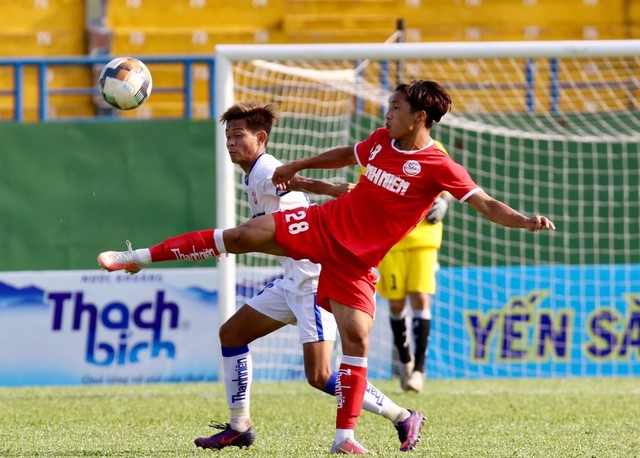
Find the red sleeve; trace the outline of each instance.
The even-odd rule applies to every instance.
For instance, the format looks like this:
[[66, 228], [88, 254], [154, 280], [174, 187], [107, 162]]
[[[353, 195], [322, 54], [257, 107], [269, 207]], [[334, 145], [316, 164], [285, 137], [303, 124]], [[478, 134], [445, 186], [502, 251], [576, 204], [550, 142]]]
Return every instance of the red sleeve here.
[[448, 157], [444, 157], [442, 166], [438, 168], [438, 172], [436, 179], [439, 185], [460, 201], [469, 197], [470, 193], [481, 189], [471, 177], [465, 168]]

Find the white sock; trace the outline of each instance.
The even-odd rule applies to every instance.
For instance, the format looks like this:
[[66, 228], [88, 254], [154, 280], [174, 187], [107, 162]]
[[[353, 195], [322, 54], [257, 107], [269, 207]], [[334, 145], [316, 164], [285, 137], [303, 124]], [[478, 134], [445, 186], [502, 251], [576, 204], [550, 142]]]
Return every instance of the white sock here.
[[389, 313], [390, 318], [393, 320], [399, 321], [405, 319], [407, 315], [407, 311], [406, 309], [407, 308], [403, 309], [402, 310], [399, 314]]
[[230, 419], [229, 424], [232, 429], [238, 432], [244, 432], [248, 430], [251, 426], [250, 414], [250, 410], [249, 405], [245, 407], [230, 409]]
[[411, 414], [408, 409], [400, 408], [400, 410], [395, 418], [391, 419], [394, 424], [397, 424], [407, 419]]
[[253, 378], [253, 364], [248, 346], [236, 348], [222, 348], [222, 367], [224, 371], [224, 387], [227, 394], [227, 404], [231, 410], [246, 408], [246, 416], [249, 417], [249, 406], [251, 403], [251, 381]]
[[349, 439], [350, 440], [355, 440], [354, 434], [354, 430], [348, 429], [336, 429], [334, 443], [339, 444]]
[[407, 409], [402, 408], [396, 404], [368, 381], [366, 388], [363, 401], [363, 409], [376, 414], [381, 415], [395, 423], [402, 421], [407, 418], [410, 414]]
[[137, 257], [140, 265], [144, 265], [151, 264], [152, 262], [150, 250], [148, 248], [144, 248], [142, 249], [138, 249], [134, 250], [135, 254]]
[[412, 312], [412, 316], [414, 319], [417, 318], [428, 320], [432, 318], [431, 310], [432, 309], [428, 308], [427, 309], [417, 310], [413, 310]]

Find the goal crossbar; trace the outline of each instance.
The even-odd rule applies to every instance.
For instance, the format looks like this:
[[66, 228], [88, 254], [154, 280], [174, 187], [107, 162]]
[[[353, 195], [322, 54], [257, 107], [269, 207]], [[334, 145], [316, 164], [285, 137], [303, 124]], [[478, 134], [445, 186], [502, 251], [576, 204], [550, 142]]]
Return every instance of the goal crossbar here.
[[525, 42], [487, 42], [413, 43], [355, 44], [307, 44], [301, 45], [293, 44], [271, 45], [216, 45], [216, 61], [224, 59], [229, 61], [259, 59], [268, 60], [290, 60], [361, 59], [365, 58], [394, 60], [413, 59], [458, 59], [484, 57], [489, 58], [516, 57], [599, 57], [615, 55], [622, 56], [636, 56], [640, 51], [640, 40], [563, 40], [559, 41]]

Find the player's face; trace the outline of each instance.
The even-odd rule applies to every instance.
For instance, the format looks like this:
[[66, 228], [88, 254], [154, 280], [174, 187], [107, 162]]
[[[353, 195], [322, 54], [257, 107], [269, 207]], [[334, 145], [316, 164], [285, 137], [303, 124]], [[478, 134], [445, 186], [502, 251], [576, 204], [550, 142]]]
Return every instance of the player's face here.
[[253, 133], [247, 127], [246, 120], [242, 119], [240, 120], [232, 120], [228, 122], [225, 129], [226, 145], [232, 162], [241, 166], [244, 170], [249, 169], [255, 160], [262, 152], [264, 146], [261, 140], [261, 133], [263, 137], [265, 132]]
[[419, 128], [419, 123], [416, 123], [417, 113], [411, 111], [411, 107], [406, 98], [406, 94], [402, 92], [395, 92], [389, 100], [389, 107], [385, 117], [386, 121], [385, 125], [391, 138], [396, 139], [402, 139], [415, 133], [415, 130]]

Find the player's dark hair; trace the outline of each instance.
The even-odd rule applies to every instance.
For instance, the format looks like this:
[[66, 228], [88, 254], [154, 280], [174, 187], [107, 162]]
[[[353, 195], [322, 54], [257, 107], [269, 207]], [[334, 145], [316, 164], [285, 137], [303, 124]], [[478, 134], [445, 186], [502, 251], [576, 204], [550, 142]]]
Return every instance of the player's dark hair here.
[[425, 123], [427, 128], [431, 128], [434, 122], [439, 122], [443, 115], [450, 110], [452, 101], [450, 96], [444, 88], [436, 82], [425, 80], [415, 80], [408, 84], [400, 84], [396, 86], [396, 92], [401, 92], [405, 94], [408, 102], [410, 104], [412, 112], [423, 110], [427, 113], [427, 119]]
[[226, 110], [220, 117], [220, 121], [225, 124], [231, 121], [245, 119], [247, 124], [247, 128], [254, 133], [262, 130], [266, 132], [269, 137], [271, 130], [277, 119], [277, 111], [274, 105], [270, 104], [261, 104], [257, 102], [247, 101], [235, 104]]

